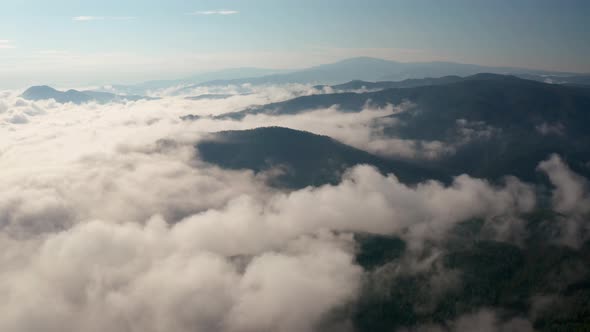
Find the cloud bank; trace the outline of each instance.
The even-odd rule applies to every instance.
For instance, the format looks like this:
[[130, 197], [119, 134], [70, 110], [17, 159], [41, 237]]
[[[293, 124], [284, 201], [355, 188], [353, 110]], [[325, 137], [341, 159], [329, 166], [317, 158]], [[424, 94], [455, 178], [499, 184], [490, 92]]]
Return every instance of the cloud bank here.
[[[99, 105], [92, 103], [81, 105], [25, 101], [12, 91], [0, 93], [0, 129], [5, 134], [0, 145], [0, 289], [0, 331], [196, 331], [352, 331], [349, 312], [359, 297], [366, 274], [354, 259], [358, 249], [353, 233], [395, 235], [407, 241], [411, 254], [444, 240], [451, 228], [466, 219], [481, 218], [493, 227], [499, 218], [515, 229], [521, 224], [520, 215], [533, 209], [537, 203], [534, 186], [509, 177], [500, 185], [463, 175], [447, 185], [431, 180], [411, 187], [399, 182], [394, 174], [384, 175], [366, 164], [348, 170], [339, 184], [285, 191], [267, 187], [262, 177], [250, 171], [227, 171], [201, 161], [192, 145], [211, 131], [281, 125], [329, 135], [372, 152], [374, 122], [402, 106], [343, 114], [333, 108], [288, 117], [248, 116], [241, 121], [217, 120], [206, 116], [238, 111], [250, 105], [274, 102], [309, 93], [317, 93], [303, 86], [257, 88], [247, 95], [237, 95], [221, 100], [188, 100], [181, 96], [166, 96], [161, 99]], [[538, 166], [554, 183], [553, 206], [565, 215], [580, 216], [587, 212], [588, 186], [555, 155]], [[512, 326], [531, 327], [525, 319], [504, 323], [493, 311], [483, 311], [457, 319], [452, 331], [464, 331], [490, 325], [490, 331], [509, 331]], [[182, 121], [179, 117], [190, 114], [204, 115], [199, 121]], [[495, 239], [510, 241], [499, 228]], [[434, 285], [448, 284], [442, 276]], [[581, 218], [569, 220], [579, 226]]]

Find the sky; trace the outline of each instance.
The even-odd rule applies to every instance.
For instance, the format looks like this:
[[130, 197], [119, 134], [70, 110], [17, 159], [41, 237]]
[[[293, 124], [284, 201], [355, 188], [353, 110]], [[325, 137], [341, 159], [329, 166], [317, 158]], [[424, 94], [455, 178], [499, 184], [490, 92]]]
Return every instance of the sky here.
[[166, 0], [89, 1], [71, 0], [0, 0], [0, 87], [19, 87], [31, 84], [57, 83], [63, 85], [74, 85], [136, 82], [153, 79], [181, 78], [195, 73], [231, 67], [300, 68], [357, 56], [370, 56], [401, 61], [446, 61], [590, 73], [590, 24], [586, 21], [590, 11], [590, 2], [582, 0], [521, 0], [511, 1], [455, 0], [451, 1], [423, 0], [412, 1], [390, 0], [300, 0], [296, 1], [274, 0]]

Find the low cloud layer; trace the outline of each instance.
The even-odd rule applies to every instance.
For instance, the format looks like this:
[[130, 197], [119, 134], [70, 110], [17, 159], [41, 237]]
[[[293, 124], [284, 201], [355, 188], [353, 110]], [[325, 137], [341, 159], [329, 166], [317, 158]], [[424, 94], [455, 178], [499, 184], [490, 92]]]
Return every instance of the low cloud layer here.
[[[22, 200], [35, 206], [21, 206], [21, 213], [38, 210], [22, 228], [41, 236], [22, 238], [10, 232], [3, 232], [3, 272], [2, 292], [8, 295], [0, 309], [0, 327], [7, 331], [33, 331], [41, 326], [48, 330], [62, 330], [167, 331], [191, 331], [197, 329], [231, 331], [311, 331], [322, 323], [326, 314], [355, 301], [363, 270], [354, 263], [354, 244], [350, 232], [397, 234], [417, 245], [423, 240], [441, 236], [454, 222], [476, 216], [485, 217], [527, 210], [532, 203], [525, 187], [515, 184], [494, 188], [479, 180], [459, 178], [450, 188], [431, 182], [412, 189], [402, 185], [392, 176], [385, 177], [372, 168], [363, 165], [352, 170], [339, 185], [286, 193], [238, 195], [239, 189], [231, 192], [237, 196], [219, 208], [211, 207], [172, 224], [156, 213], [146, 221], [122, 222], [115, 219], [72, 220], [54, 230], [43, 233], [38, 229], [45, 222], [60, 223], [67, 215], [43, 213], [44, 209], [66, 204], [55, 192]], [[138, 192], [127, 200], [146, 207], [169, 203], [165, 208], [175, 209], [174, 200], [164, 195], [157, 196], [163, 201], [150, 202], [150, 195]], [[202, 199], [214, 193], [214, 187], [209, 186], [189, 195], [196, 205], [203, 204]], [[133, 206], [125, 205], [112, 211], [114, 217], [130, 220], [126, 215]], [[145, 186], [125, 182], [124, 177], [117, 177], [116, 186], [139, 190]], [[98, 201], [94, 201], [96, 211], [106, 208]], [[93, 207], [70, 206], [74, 215], [76, 210]], [[310, 213], [309, 206], [319, 207]], [[14, 222], [25, 223], [21, 217]]]
[[[326, 134], [368, 151], [379, 152], [372, 134], [377, 119], [400, 110], [398, 106], [346, 114], [330, 109], [288, 117], [249, 116], [240, 121], [204, 119], [193, 121], [179, 120], [184, 114], [216, 115], [243, 109], [250, 105], [279, 101], [310, 92], [305, 86], [267, 88], [221, 100], [187, 100], [182, 96], [170, 96], [157, 100], [98, 105], [91, 103], [83, 105], [59, 104], [51, 101], [31, 102], [18, 97], [16, 92], [0, 92], [0, 129], [4, 134], [0, 147], [0, 295], [0, 331], [231, 331], [279, 331], [352, 330], [348, 309], [358, 300], [365, 272], [354, 260], [358, 249], [352, 233], [395, 235], [407, 241], [411, 252], [420, 252], [424, 245], [440, 242], [454, 225], [470, 218], [481, 218], [492, 225], [500, 218], [511, 227], [520, 227], [519, 215], [532, 210], [537, 204], [534, 186], [510, 177], [498, 185], [462, 174], [449, 185], [431, 181], [412, 186], [401, 184], [394, 174], [384, 175], [368, 165], [358, 166], [347, 171], [339, 184], [288, 192], [267, 187], [263, 178], [250, 171], [227, 171], [200, 161], [192, 145], [210, 131], [279, 125]], [[555, 155], [538, 166], [556, 186], [552, 205], [565, 215], [578, 216], [588, 212], [588, 186]], [[482, 330], [497, 331], [525, 330], [531, 326], [526, 320], [503, 322], [490, 310], [461, 318], [454, 323], [452, 331]], [[498, 227], [496, 238], [511, 242]]]

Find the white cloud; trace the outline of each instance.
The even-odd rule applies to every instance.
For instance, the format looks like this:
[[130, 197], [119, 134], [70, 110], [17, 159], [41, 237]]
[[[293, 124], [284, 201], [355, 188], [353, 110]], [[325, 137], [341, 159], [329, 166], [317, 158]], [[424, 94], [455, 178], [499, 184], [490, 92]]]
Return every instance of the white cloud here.
[[15, 46], [11, 40], [6, 40], [0, 39], [0, 49], [10, 49], [15, 48]]
[[563, 214], [557, 218], [560, 228], [559, 236], [557, 240], [561, 244], [574, 247], [578, 247], [590, 238], [590, 225], [588, 222], [588, 215], [590, 212], [590, 184], [588, 180], [572, 171], [563, 161], [558, 155], [552, 155], [549, 159], [544, 161], [539, 164], [538, 169], [547, 175], [551, 183], [554, 187], [552, 194], [552, 209]]
[[[383, 127], [395, 124], [397, 120], [386, 116], [403, 112], [413, 107], [412, 103], [403, 103], [399, 105], [388, 105], [382, 108], [375, 108], [368, 105], [358, 112], [340, 112], [337, 104], [325, 109], [318, 109], [306, 111], [293, 115], [271, 115], [263, 114], [247, 115], [242, 121], [222, 120], [214, 120], [205, 117], [197, 121], [202, 124], [221, 130], [229, 128], [236, 129], [244, 129], [265, 126], [283, 126], [295, 129], [308, 131], [318, 134], [330, 136], [342, 142], [384, 157], [394, 157], [412, 159], [434, 160], [446, 155], [452, 155], [462, 143], [456, 144], [447, 144], [441, 141], [435, 141], [405, 139], [383, 135]], [[298, 96], [313, 93], [324, 93], [301, 85], [290, 85], [289, 88], [295, 90]], [[202, 89], [193, 91], [198, 95]], [[198, 112], [194, 112], [199, 115], [209, 115]]]
[[[288, 192], [267, 187], [262, 179], [249, 171], [228, 171], [203, 163], [194, 153], [193, 144], [206, 132], [277, 124], [333, 135], [362, 147], [371, 140], [367, 128], [375, 118], [397, 111], [395, 106], [342, 115], [332, 108], [289, 117], [250, 116], [241, 121], [214, 120], [182, 121], [178, 117], [189, 114], [220, 114], [240, 110], [250, 105], [279, 101], [314, 91], [305, 86], [251, 87], [251, 95], [238, 95], [222, 100], [187, 101], [181, 96], [166, 96], [159, 100], [106, 104], [59, 104], [52, 101], [28, 101], [18, 97], [19, 92], [0, 92], [0, 157], [0, 294], [0, 331], [50, 331], [218, 331], [237, 332], [260, 331], [310, 331], [327, 325], [326, 318], [357, 300], [364, 273], [354, 261], [355, 244], [350, 232], [394, 234], [410, 241], [410, 248], [419, 248], [423, 242], [440, 240], [455, 223], [474, 217], [483, 217], [487, 222], [501, 216], [513, 216], [533, 208], [535, 201], [534, 188], [511, 177], [499, 186], [463, 175], [447, 185], [432, 181], [413, 186], [404, 185], [393, 175], [383, 175], [370, 166], [358, 166], [348, 171], [339, 184]], [[504, 326], [493, 314], [485, 313], [461, 318], [456, 327]], [[579, 200], [579, 188], [567, 195], [567, 202]], [[431, 280], [440, 289], [454, 280]], [[20, 115], [28, 120], [22, 124], [11, 121]], [[225, 87], [224, 93], [246, 87]], [[572, 186], [567, 173], [562, 183]], [[557, 170], [541, 166], [553, 175]], [[212, 91], [198, 90], [189, 93], [206, 93]]]
[[112, 20], [131, 20], [135, 19], [135, 17], [129, 16], [106, 16], [108, 17], [102, 16], [77, 16], [72, 18], [73, 21], [81, 22], [90, 21]]
[[232, 10], [206, 10], [204, 11], [196, 11], [189, 14], [192, 15], [232, 15], [240, 13], [238, 12], [240, 11]]
[[590, 212], [590, 186], [588, 180], [572, 171], [562, 160], [559, 156], [554, 154], [547, 160], [540, 163], [538, 169], [547, 174], [551, 182], [555, 187], [552, 199], [553, 206], [556, 211], [563, 213], [577, 213], [582, 214]]
[[566, 130], [565, 126], [561, 123], [549, 123], [543, 122], [542, 124], [535, 126], [536, 131], [545, 136], [552, 135], [562, 136], [565, 134]]
[[73, 21], [91, 21], [100, 20], [104, 20], [104, 17], [92, 16], [77, 16], [72, 18]]

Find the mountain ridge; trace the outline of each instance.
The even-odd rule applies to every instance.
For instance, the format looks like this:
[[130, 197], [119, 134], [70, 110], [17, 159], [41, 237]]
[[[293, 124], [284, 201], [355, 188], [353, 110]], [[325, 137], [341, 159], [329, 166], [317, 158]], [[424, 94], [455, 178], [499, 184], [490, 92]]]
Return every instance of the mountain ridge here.
[[232, 130], [216, 132], [212, 136], [197, 143], [195, 147], [201, 159], [224, 168], [235, 169], [250, 169], [257, 173], [267, 171], [277, 168], [282, 172], [269, 182], [277, 187], [300, 188], [312, 185], [335, 184], [339, 182], [341, 174], [350, 167], [362, 164], [374, 166], [383, 173], [393, 173], [404, 183], [415, 183], [429, 179], [450, 180], [437, 172], [422, 166], [405, 161], [385, 159], [364, 151], [342, 143], [328, 136], [315, 134], [310, 132], [275, 126], [243, 130]]
[[135, 101], [143, 99], [153, 99], [155, 98], [135, 95], [119, 95], [106, 92], [86, 90], [80, 91], [74, 89], [70, 89], [66, 91], [61, 91], [46, 85], [42, 85], [40, 86], [32, 86], [25, 90], [21, 95], [22, 98], [33, 101], [54, 99], [57, 103], [66, 103], [70, 102], [76, 104], [81, 104], [91, 102], [106, 103], [116, 101]]
[[[517, 176], [527, 181], [541, 180], [535, 170], [537, 164], [553, 153], [558, 153], [569, 163], [573, 170], [590, 178], [589, 160], [590, 152], [590, 135], [586, 126], [590, 121], [590, 89], [550, 84], [508, 76], [489, 74], [480, 74], [458, 82], [409, 88], [394, 88], [374, 92], [321, 94], [299, 97], [290, 100], [247, 108], [241, 111], [219, 115], [213, 118], [239, 120], [248, 115], [263, 114], [275, 116], [300, 114], [304, 112], [328, 108], [338, 105], [338, 112], [361, 112], [370, 100], [371, 107], [377, 108], [408, 103], [412, 106], [405, 111], [387, 116], [395, 121], [385, 121], [378, 133], [384, 137], [421, 142], [439, 142], [450, 148], [453, 153], [428, 162], [449, 176], [465, 173], [477, 177], [496, 179], [508, 174]], [[187, 116], [183, 120], [196, 120], [200, 118]]]
[[337, 84], [354, 80], [379, 81], [386, 81], [410, 79], [419, 79], [429, 77], [437, 78], [447, 76], [468, 76], [483, 72], [503, 74], [521, 75], [525, 78], [540, 81], [546, 81], [546, 75], [558, 76], [563, 78], [563, 83], [569, 83], [568, 77], [572, 78], [588, 75], [580, 73], [557, 72], [524, 68], [506, 67], [499, 67], [449, 62], [401, 62], [369, 57], [356, 57], [342, 60], [337, 62], [319, 65], [286, 73], [229, 80], [217, 80], [200, 83], [192, 86], [197, 87], [223, 85], [238, 85], [247, 83], [256, 85], [271, 84], [301, 83], [308, 84]]

